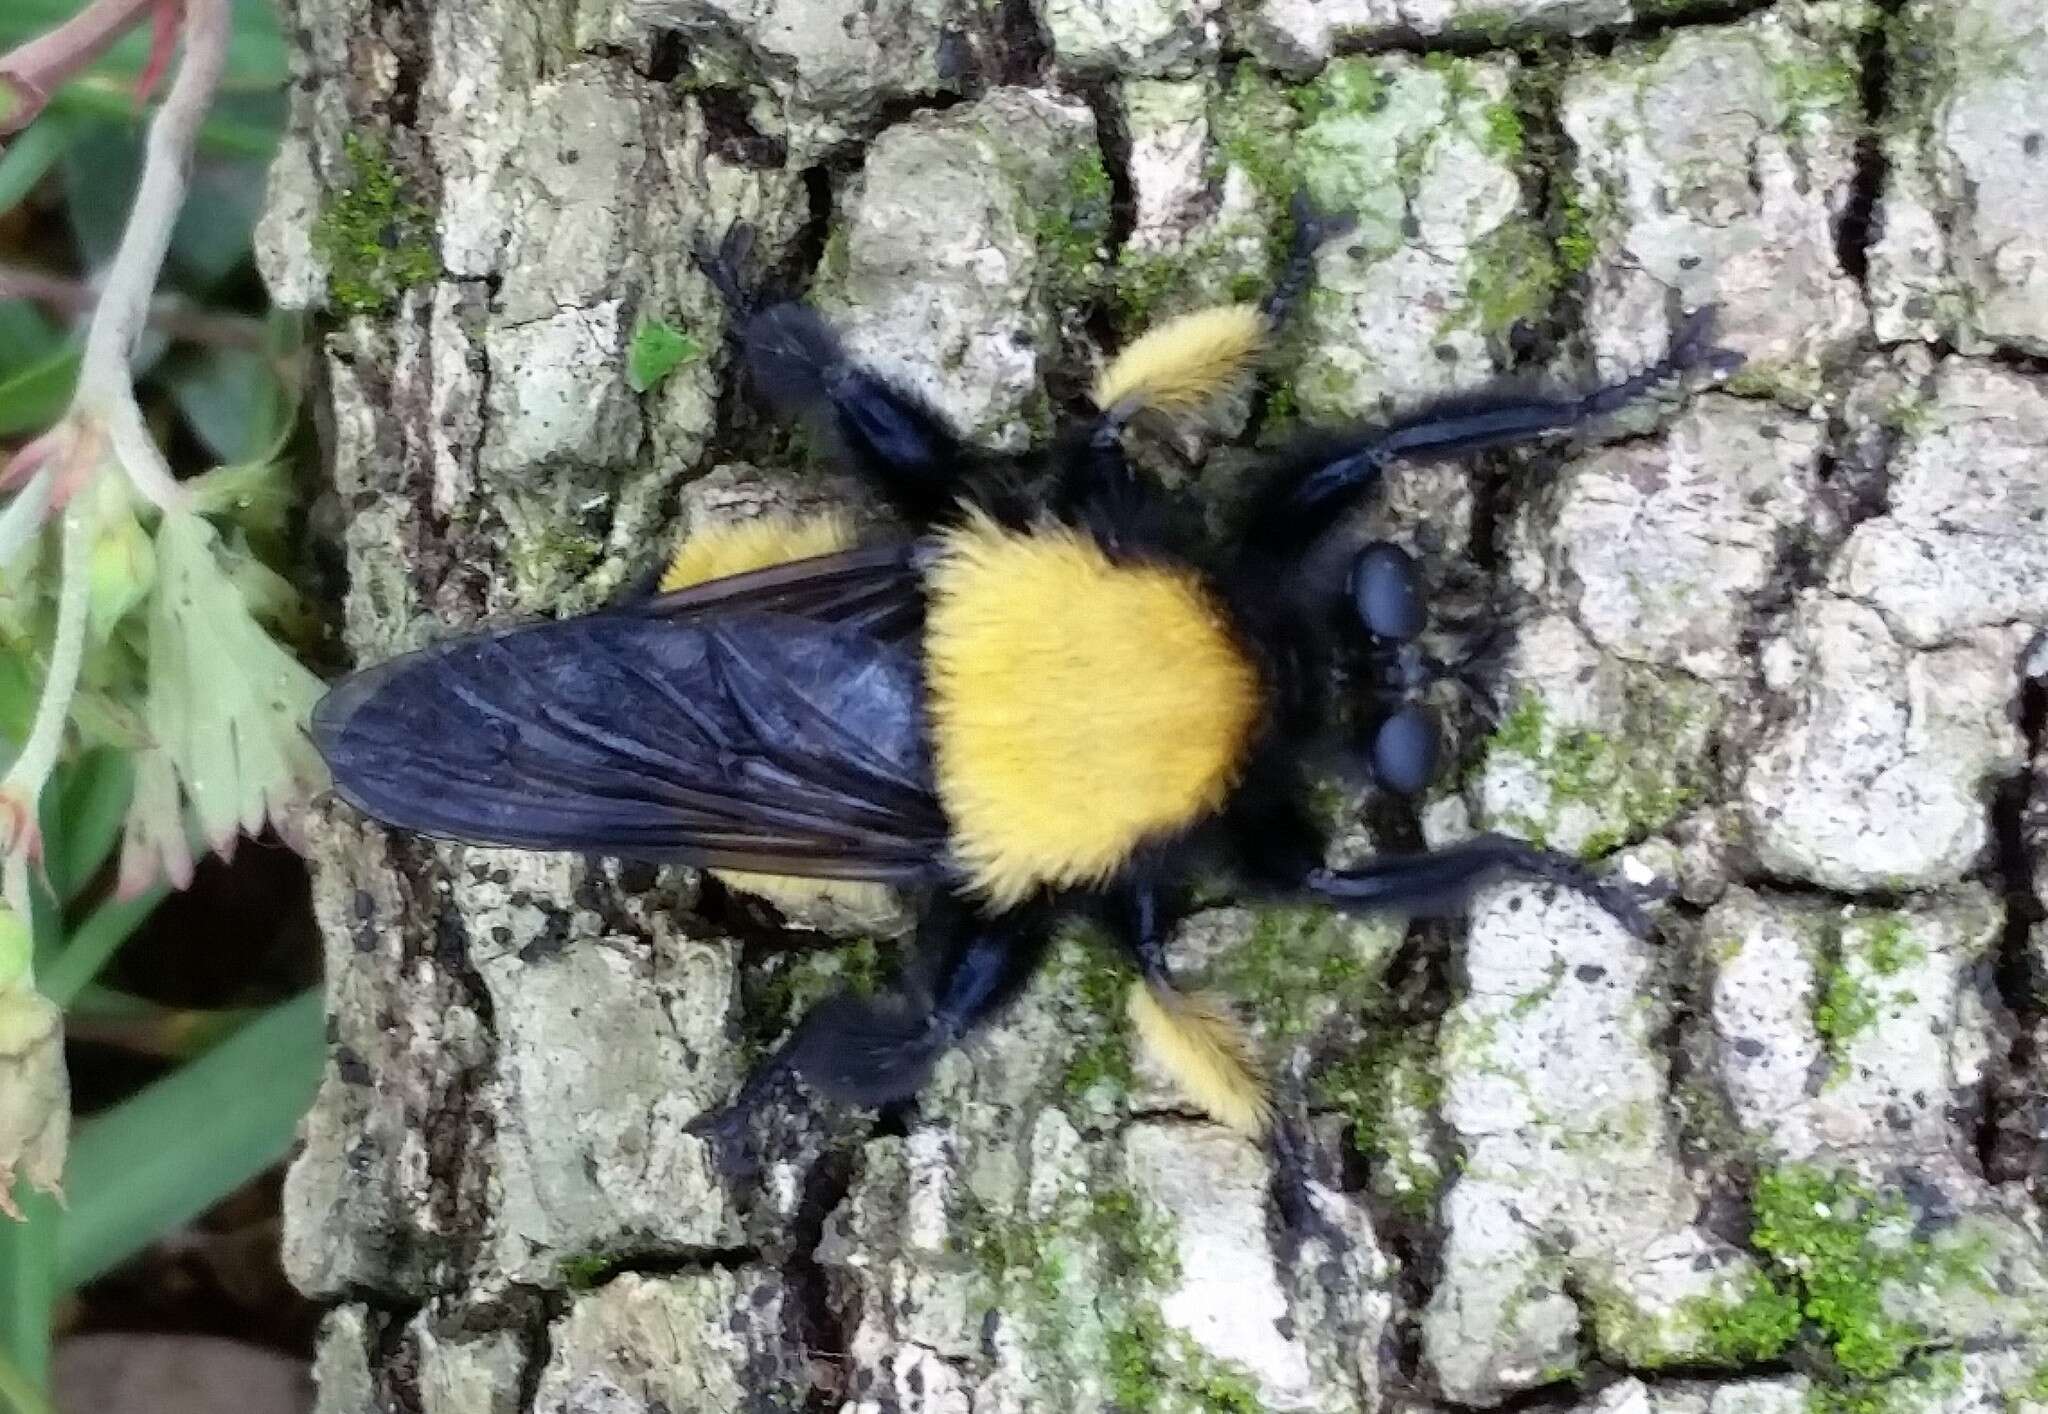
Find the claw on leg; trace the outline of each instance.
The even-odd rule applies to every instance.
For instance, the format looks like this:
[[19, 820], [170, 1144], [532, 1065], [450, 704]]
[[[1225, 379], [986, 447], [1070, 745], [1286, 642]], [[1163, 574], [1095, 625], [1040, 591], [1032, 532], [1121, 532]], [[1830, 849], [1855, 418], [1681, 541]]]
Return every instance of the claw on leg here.
[[743, 275], [756, 235], [754, 227], [745, 221], [735, 221], [725, 232], [715, 249], [700, 236], [693, 249], [693, 256], [698, 266], [733, 313], [742, 317], [750, 311], [753, 301], [747, 291]]

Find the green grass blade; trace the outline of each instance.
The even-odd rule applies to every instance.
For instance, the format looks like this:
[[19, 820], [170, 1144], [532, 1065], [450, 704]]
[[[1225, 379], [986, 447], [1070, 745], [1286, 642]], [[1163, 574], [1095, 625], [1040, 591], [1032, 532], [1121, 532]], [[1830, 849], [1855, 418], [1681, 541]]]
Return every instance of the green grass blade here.
[[15, 1414], [56, 1414], [42, 1393], [16, 1365], [4, 1354], [0, 1354], [0, 1400], [4, 1400]]
[[67, 1006], [80, 990], [95, 979], [115, 953], [141, 925], [169, 892], [158, 885], [131, 899], [111, 899], [97, 906], [46, 962], [38, 960], [38, 989], [60, 1007]]
[[[23, 1181], [16, 1192], [28, 1221], [19, 1224], [0, 1216], [0, 1349], [10, 1367], [6, 1374], [15, 1383], [38, 1393], [48, 1385], [52, 1311], [57, 1297], [56, 1256], [63, 1213], [53, 1198], [29, 1192]], [[13, 1388], [5, 1394], [17, 1410], [35, 1410], [39, 1406], [21, 1399]]]
[[321, 993], [317, 988], [272, 1008], [211, 1051], [120, 1104], [77, 1125], [66, 1179], [69, 1208], [59, 1234], [57, 1275], [65, 1290], [94, 1278], [190, 1219], [285, 1155], [317, 1087], [324, 1059], [325, 1035]]

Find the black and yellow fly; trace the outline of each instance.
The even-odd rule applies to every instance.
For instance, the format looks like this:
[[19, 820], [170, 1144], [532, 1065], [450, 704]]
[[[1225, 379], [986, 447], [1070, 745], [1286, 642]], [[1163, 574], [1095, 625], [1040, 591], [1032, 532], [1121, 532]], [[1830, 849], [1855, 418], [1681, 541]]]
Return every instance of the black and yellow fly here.
[[706, 259], [736, 309], [737, 340], [754, 385], [775, 406], [813, 418], [838, 454], [883, 488], [918, 533], [864, 544], [830, 516], [701, 531], [680, 547], [654, 593], [592, 614], [449, 640], [347, 679], [318, 709], [314, 731], [342, 797], [381, 822], [449, 840], [667, 861], [828, 888], [895, 886], [922, 893], [921, 924], [897, 980], [877, 996], [840, 995], [818, 1006], [734, 1102], [737, 1116], [791, 1072], [833, 1100], [874, 1105], [914, 1095], [939, 1056], [995, 1014], [1031, 975], [1060, 916], [1082, 909], [1110, 922], [1137, 967], [1130, 1012], [1141, 1040], [1217, 1121], [1255, 1135], [1269, 1124], [1268, 1094], [1225, 1007], [1172, 987], [1164, 946], [1174, 906], [1194, 869], [1221, 870], [1249, 895], [1412, 912], [1443, 910], [1504, 870], [1584, 887], [1637, 927], [1637, 907], [1564, 857], [1497, 834], [1341, 871], [1325, 867], [1325, 835], [1309, 808], [1308, 750], [1341, 736], [1391, 790], [1418, 791], [1434, 773], [1436, 733], [1418, 694], [1445, 669], [1420, 651], [1423, 611], [1407, 556], [1381, 543], [1329, 565], [1344, 517], [1395, 458], [1460, 454], [1579, 425], [1690, 369], [1728, 366], [1696, 318], [1661, 365], [1584, 398], [1469, 401], [1381, 428], [1329, 431], [1304, 440], [1269, 466], [1230, 544], [1210, 545], [1125, 458], [1125, 425], [1148, 414], [1198, 421], [1239, 397], [1323, 233], [1305, 218], [1289, 272], [1272, 299], [1185, 315], [1137, 340], [1106, 366], [1093, 389], [1097, 415], [1033, 458], [998, 458], [968, 447], [939, 413], [848, 357], [827, 323], [799, 303], [750, 310], [737, 278], [744, 240]]

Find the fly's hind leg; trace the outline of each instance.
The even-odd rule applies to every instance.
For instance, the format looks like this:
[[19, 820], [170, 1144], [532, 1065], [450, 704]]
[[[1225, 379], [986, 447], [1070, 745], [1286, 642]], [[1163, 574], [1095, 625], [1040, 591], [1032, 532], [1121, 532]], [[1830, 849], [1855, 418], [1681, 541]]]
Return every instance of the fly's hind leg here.
[[888, 987], [866, 995], [844, 989], [814, 1006], [778, 1050], [758, 1067], [729, 1105], [692, 1123], [692, 1131], [715, 1140], [727, 1169], [733, 1169], [754, 1112], [777, 1099], [798, 1080], [830, 1102], [877, 1108], [915, 1097], [943, 1055], [999, 1013], [1012, 1000], [1042, 960], [1050, 934], [1050, 919], [1045, 909], [1031, 905], [991, 919], [951, 896], [941, 896], [927, 909], [907, 964]]

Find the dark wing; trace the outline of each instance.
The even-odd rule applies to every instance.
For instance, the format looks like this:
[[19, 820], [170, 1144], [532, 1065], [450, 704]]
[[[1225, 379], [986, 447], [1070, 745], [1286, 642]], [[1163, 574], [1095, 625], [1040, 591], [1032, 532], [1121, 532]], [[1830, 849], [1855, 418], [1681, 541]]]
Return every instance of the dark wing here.
[[[732, 605], [731, 587], [751, 575], [660, 598], [631, 608], [451, 640], [353, 676], [316, 708], [313, 731], [342, 796], [374, 818], [419, 833], [477, 843], [579, 851], [776, 873], [908, 883], [935, 877], [947, 830], [933, 793], [921, 721], [919, 668], [913, 644], [880, 640], [861, 625], [900, 618], [887, 593], [785, 584], [842, 606], [840, 623]], [[739, 600], [758, 604], [757, 583]]]
[[857, 548], [772, 566], [652, 596], [621, 608], [622, 612], [677, 618], [707, 613], [752, 610], [782, 614], [859, 630], [885, 642], [900, 643], [914, 638], [923, 623], [922, 585], [913, 563], [914, 546], [907, 542]]

